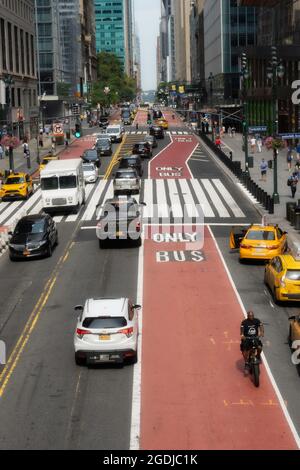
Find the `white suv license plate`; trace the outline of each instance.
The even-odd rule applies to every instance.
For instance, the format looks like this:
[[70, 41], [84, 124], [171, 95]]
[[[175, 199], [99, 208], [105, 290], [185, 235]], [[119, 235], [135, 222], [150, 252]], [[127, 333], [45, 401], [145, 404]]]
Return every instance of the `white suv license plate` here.
[[118, 363], [123, 361], [122, 355], [121, 354], [113, 353], [111, 354], [100, 354], [90, 355], [88, 359], [89, 362], [92, 363], [101, 363], [116, 362]]

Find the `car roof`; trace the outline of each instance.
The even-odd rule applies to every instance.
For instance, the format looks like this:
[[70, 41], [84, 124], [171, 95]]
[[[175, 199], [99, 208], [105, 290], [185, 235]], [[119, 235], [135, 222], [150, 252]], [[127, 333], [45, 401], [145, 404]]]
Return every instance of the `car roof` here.
[[27, 173], [19, 172], [15, 172], [10, 174], [9, 173], [8, 178], [13, 177], [24, 177], [28, 174]]
[[135, 169], [130, 167], [131, 168], [121, 168], [117, 170], [117, 172], [121, 172], [125, 173], [130, 172], [136, 172], [136, 171]]
[[34, 214], [25, 216], [20, 219], [19, 218], [18, 224], [19, 222], [28, 221], [32, 221], [45, 220], [45, 219], [50, 217], [50, 216], [44, 213], [40, 214]]
[[252, 231], [262, 231], [260, 230], [269, 231], [273, 232], [276, 228], [280, 228], [279, 227], [271, 225], [263, 225], [256, 224], [254, 225], [250, 226], [248, 231], [254, 230]]
[[132, 154], [131, 155], [130, 154], [122, 156], [122, 160], [126, 160], [131, 159], [141, 160], [141, 156], [140, 155]]
[[280, 258], [287, 269], [291, 269], [300, 270], [300, 260], [296, 260], [291, 254], [283, 254], [285, 255], [281, 255]]
[[137, 204], [137, 203], [136, 199], [131, 196], [124, 195], [122, 196], [115, 197], [105, 200], [104, 205], [107, 204], [124, 203], [130, 203]]
[[147, 144], [147, 142], [145, 141], [141, 141], [136, 143], [135, 142], [134, 146], [139, 146]]
[[97, 318], [101, 316], [117, 317], [120, 316], [128, 317], [128, 298], [91, 298], [86, 300], [85, 304], [84, 313], [85, 317], [90, 317]]

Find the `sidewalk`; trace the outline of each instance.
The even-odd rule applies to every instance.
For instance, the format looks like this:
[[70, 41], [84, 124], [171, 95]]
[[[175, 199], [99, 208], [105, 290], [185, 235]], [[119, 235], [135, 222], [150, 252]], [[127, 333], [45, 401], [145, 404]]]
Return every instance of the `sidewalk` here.
[[[286, 220], [286, 203], [292, 201], [297, 202], [298, 198], [300, 199], [300, 186], [298, 185], [297, 191], [294, 201], [291, 196], [291, 191], [287, 184], [287, 179], [294, 169], [295, 163], [295, 156], [290, 174], [287, 167], [286, 157], [287, 149], [279, 150], [278, 159], [278, 190], [280, 198], [280, 203], [274, 206], [274, 215], [269, 215], [261, 205], [256, 205], [257, 209], [261, 215], [266, 217], [267, 222], [278, 224], [284, 230], [288, 232], [289, 246], [292, 243], [300, 244], [300, 233]], [[249, 144], [249, 156], [253, 156], [254, 162], [254, 167], [249, 169], [251, 178], [263, 189], [271, 196], [273, 193], [273, 169], [267, 169], [267, 182], [261, 181], [260, 164], [263, 157], [266, 161], [273, 160], [273, 150], [268, 151], [264, 146], [260, 154], [256, 148], [254, 154], [251, 153], [251, 148]], [[223, 152], [228, 155], [232, 152], [233, 161], [240, 161], [243, 171], [245, 168], [245, 155], [242, 149], [242, 134], [236, 134], [234, 138], [226, 134], [222, 136], [222, 142], [221, 147]], [[232, 173], [233, 181], [237, 180]]]

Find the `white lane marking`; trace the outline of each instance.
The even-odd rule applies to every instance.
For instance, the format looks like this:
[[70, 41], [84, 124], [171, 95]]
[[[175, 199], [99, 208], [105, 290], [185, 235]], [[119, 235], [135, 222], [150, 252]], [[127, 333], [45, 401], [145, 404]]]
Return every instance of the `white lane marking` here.
[[194, 199], [191, 193], [188, 185], [187, 180], [179, 179], [179, 184], [181, 189], [184, 202], [185, 205], [184, 210], [188, 217], [199, 217], [199, 215], [196, 208]]
[[215, 217], [215, 215], [211, 207], [201, 186], [199, 181], [192, 178], [191, 183], [192, 185], [203, 211], [204, 216], [207, 217]]
[[137, 291], [137, 304], [141, 305], [142, 307], [138, 314], [139, 327], [138, 348], [138, 362], [134, 365], [133, 376], [131, 419], [130, 442], [130, 450], [139, 450], [140, 446], [140, 429], [141, 407], [141, 396], [142, 368], [142, 349], [143, 327], [143, 300], [144, 270], [144, 238], [142, 234], [142, 244], [139, 249], [138, 268]]
[[[188, 226], [197, 226], [218, 227], [231, 227], [236, 226], [240, 227], [242, 226], [249, 227], [249, 224], [229, 223], [192, 223], [186, 222], [185, 225]], [[174, 222], [166, 223], [153, 223], [143, 222], [143, 226], [169, 226], [171, 227], [176, 226], [180, 227], [184, 225], [181, 223], [172, 223]], [[85, 226], [80, 228], [80, 230], [95, 230], [97, 226]]]
[[82, 220], [91, 220], [91, 219], [93, 215], [96, 210], [96, 206], [98, 202], [105, 187], [107, 181], [105, 180], [101, 180], [99, 184], [98, 184], [92, 197], [82, 217]]
[[[300, 437], [291, 418], [280, 391], [277, 385], [274, 377], [269, 366], [266, 358], [263, 352], [262, 354], [263, 362], [272, 385], [281, 407], [297, 446], [300, 450]], [[245, 318], [247, 317], [247, 313], [245, 307], [228, 268], [225, 260], [222, 254], [217, 242], [211, 229], [209, 227], [209, 231], [215, 245], [232, 287], [239, 303], [242, 311]]]
[[153, 157], [151, 159], [148, 164], [148, 179], [150, 179], [151, 171], [151, 166], [154, 160], [157, 158], [172, 145], [174, 141], [171, 135], [170, 136], [171, 142], [165, 147], [157, 154]]
[[183, 218], [183, 211], [181, 205], [180, 197], [179, 196], [177, 187], [174, 179], [169, 179], [167, 181], [169, 193], [171, 204], [171, 211], [172, 213], [174, 218], [179, 217]]
[[[9, 207], [1, 214], [0, 219], [0, 223], [2, 222], [13, 213], [15, 209], [17, 209], [22, 203], [23, 205], [23, 201], [16, 201], [9, 205]], [[17, 215], [20, 211], [19, 211], [13, 216], [16, 217]]]
[[153, 188], [152, 183], [153, 185], [153, 180], [147, 179], [145, 180], [144, 181], [144, 203], [145, 201], [146, 205], [144, 208], [144, 217], [147, 218], [152, 218], [153, 216]]
[[230, 193], [219, 179], [212, 179], [213, 183], [219, 191], [220, 193], [223, 197], [226, 202], [227, 205], [229, 206], [233, 213], [235, 217], [242, 218], [246, 217], [245, 215], [232, 197]]
[[157, 180], [156, 179], [157, 197], [158, 204], [157, 205], [158, 213], [158, 217], [168, 217], [169, 215], [169, 211], [166, 196], [165, 188], [164, 184], [164, 180], [161, 179]]
[[[70, 215], [66, 218], [66, 222], [73, 222], [77, 220], [80, 214], [80, 210], [77, 210], [79, 211], [75, 214]], [[94, 187], [94, 185], [92, 184], [90, 184], [86, 186], [86, 200], [87, 200], [91, 192]]]
[[207, 179], [201, 179], [201, 183], [203, 184], [211, 199], [220, 217], [224, 218], [228, 218], [231, 216], [230, 215], [225, 207], [210, 181]]
[[28, 211], [27, 212], [28, 215], [37, 214], [38, 214], [42, 211], [43, 207], [42, 199], [40, 199], [37, 204]]
[[7, 208], [10, 203], [11, 202], [4, 201], [0, 203], [0, 212], [2, 212]]

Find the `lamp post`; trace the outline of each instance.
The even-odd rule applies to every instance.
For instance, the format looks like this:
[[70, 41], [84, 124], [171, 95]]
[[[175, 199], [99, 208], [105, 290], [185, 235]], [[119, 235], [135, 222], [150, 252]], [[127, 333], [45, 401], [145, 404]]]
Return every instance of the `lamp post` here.
[[[210, 74], [208, 78], [209, 83], [210, 97], [210, 103], [211, 109], [213, 106], [213, 84], [214, 76], [211, 71]], [[213, 119], [213, 115], [211, 112], [211, 127], [212, 143], [214, 140], [214, 126]]]
[[7, 92], [6, 96], [7, 106], [7, 118], [8, 130], [12, 135], [13, 131], [12, 116], [11, 87], [15, 83], [12, 76], [10, 75], [5, 75], [3, 79], [4, 83], [5, 83]]
[[242, 121], [243, 129], [244, 148], [245, 158], [245, 172], [249, 175], [249, 166], [248, 143], [248, 119], [247, 114], [248, 114], [247, 91], [247, 80], [249, 77], [249, 73], [247, 63], [247, 57], [244, 52], [242, 55], [242, 65], [241, 67], [242, 85], [243, 111], [243, 123]]
[[[278, 78], [283, 78], [285, 72], [284, 68], [278, 58], [277, 53], [277, 47], [273, 45], [271, 49], [272, 53], [272, 57], [270, 63], [267, 69], [267, 76], [270, 81], [271, 79], [272, 89], [272, 134], [274, 141], [277, 137], [278, 133], [278, 100], [277, 96], [278, 86]], [[274, 169], [273, 174], [273, 187], [274, 185], [273, 196], [274, 204], [279, 204], [280, 200], [278, 192], [278, 182], [277, 165], [277, 161], [278, 149], [274, 147], [273, 152], [273, 165]]]

